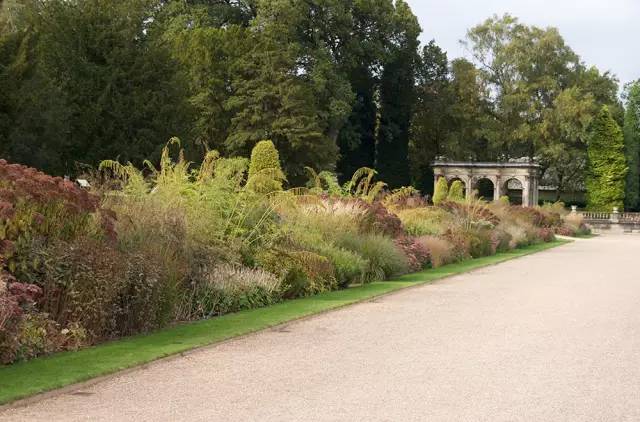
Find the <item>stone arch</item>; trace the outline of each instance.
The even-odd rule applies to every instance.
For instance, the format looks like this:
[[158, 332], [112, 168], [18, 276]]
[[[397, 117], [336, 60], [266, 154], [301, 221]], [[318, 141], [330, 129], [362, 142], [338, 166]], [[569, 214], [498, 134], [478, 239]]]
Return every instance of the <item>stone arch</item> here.
[[473, 187], [474, 190], [477, 191], [478, 198], [488, 201], [493, 201], [495, 193], [496, 185], [495, 180], [492, 180], [492, 178], [482, 176], [484, 177], [479, 177], [474, 180]]
[[[540, 173], [540, 165], [527, 158], [512, 160], [505, 162], [464, 162], [448, 161], [440, 157], [433, 163], [434, 183], [441, 177], [445, 177], [448, 183], [457, 178], [465, 184], [467, 197], [471, 196], [474, 190], [480, 190], [480, 195], [487, 200], [496, 200], [509, 191], [507, 181], [516, 178], [522, 186], [521, 202], [523, 206], [530, 206], [538, 203], [538, 180]], [[490, 195], [493, 190], [493, 197]], [[516, 192], [511, 192], [515, 196]]]
[[502, 189], [502, 193], [509, 198], [509, 202], [514, 205], [523, 205], [523, 199], [525, 182], [517, 177], [512, 177], [504, 182]]

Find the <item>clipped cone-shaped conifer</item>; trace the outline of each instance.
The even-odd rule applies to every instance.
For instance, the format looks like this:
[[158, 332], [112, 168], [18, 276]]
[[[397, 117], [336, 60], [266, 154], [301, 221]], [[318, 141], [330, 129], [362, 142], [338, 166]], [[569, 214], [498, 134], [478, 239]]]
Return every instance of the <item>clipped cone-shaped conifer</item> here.
[[272, 141], [268, 140], [264, 140], [257, 143], [253, 149], [251, 155], [247, 185], [249, 189], [259, 193], [268, 193], [282, 190], [282, 183], [286, 180], [280, 164], [279, 154]]
[[446, 178], [440, 177], [437, 181], [435, 187], [433, 198], [434, 205], [438, 205], [447, 199], [448, 193], [448, 184]]
[[455, 180], [450, 187], [447, 199], [450, 201], [461, 202], [464, 200], [464, 184], [459, 180]]

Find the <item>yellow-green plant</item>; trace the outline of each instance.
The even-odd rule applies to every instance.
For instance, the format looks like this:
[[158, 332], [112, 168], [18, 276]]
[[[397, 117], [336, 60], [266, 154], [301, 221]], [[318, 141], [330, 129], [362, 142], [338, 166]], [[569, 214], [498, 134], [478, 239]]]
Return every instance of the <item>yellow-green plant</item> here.
[[283, 183], [286, 179], [281, 167], [279, 158], [279, 154], [272, 141], [268, 140], [264, 140], [257, 143], [252, 150], [247, 183], [247, 187], [252, 190], [259, 193], [268, 193], [282, 191]]
[[438, 205], [447, 199], [449, 189], [447, 179], [441, 176], [437, 181], [435, 187], [433, 198], [433, 204]]
[[370, 203], [372, 203], [377, 198], [387, 185], [383, 181], [374, 182], [373, 179], [378, 174], [376, 170], [366, 167], [362, 167], [354, 173], [351, 180], [346, 184], [345, 189], [347, 193], [355, 197], [358, 197]]
[[464, 200], [464, 184], [459, 180], [455, 180], [452, 184], [449, 190], [447, 198], [449, 201], [453, 201], [460, 202]]

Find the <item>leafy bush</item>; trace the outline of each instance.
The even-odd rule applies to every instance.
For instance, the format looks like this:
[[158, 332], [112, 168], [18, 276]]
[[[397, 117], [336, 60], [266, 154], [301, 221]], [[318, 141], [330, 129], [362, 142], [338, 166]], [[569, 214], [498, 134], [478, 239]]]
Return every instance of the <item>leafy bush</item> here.
[[439, 205], [447, 199], [449, 187], [446, 178], [440, 176], [436, 183], [433, 197], [433, 201], [434, 205]]
[[404, 229], [400, 218], [386, 209], [380, 202], [376, 202], [369, 206], [361, 221], [361, 227], [364, 232], [378, 233], [392, 237], [397, 237], [404, 234]]
[[395, 239], [396, 245], [403, 253], [406, 256], [410, 271], [418, 271], [428, 266], [430, 262], [430, 256], [427, 248], [415, 238], [406, 236]]
[[332, 245], [318, 245], [317, 252], [329, 259], [335, 270], [335, 278], [339, 288], [345, 288], [352, 284], [360, 283], [367, 270], [367, 261], [358, 254], [343, 248]]

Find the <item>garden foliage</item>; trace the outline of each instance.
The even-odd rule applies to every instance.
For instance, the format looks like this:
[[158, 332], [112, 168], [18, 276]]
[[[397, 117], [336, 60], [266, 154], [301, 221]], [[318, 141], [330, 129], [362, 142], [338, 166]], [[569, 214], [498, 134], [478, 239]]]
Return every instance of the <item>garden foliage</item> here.
[[464, 184], [459, 180], [455, 180], [451, 185], [447, 198], [447, 200], [452, 201], [463, 201], [464, 199]]
[[447, 180], [443, 177], [439, 177], [436, 183], [433, 198], [433, 204], [438, 205], [447, 199], [449, 192], [449, 188]]
[[[559, 208], [525, 209], [500, 203], [490, 204], [474, 198], [443, 202], [438, 206], [429, 206], [415, 189], [403, 188], [388, 192], [371, 168], [358, 170], [350, 182], [341, 187], [330, 174], [312, 172], [311, 187], [283, 190], [277, 151], [270, 142], [258, 142], [250, 161], [242, 158], [224, 158], [214, 151], [208, 152], [198, 167], [189, 163], [179, 149], [180, 141], [174, 140], [163, 149], [158, 167], [148, 163], [144, 169], [107, 160], [91, 175], [93, 188], [91, 193], [63, 179], [51, 177], [27, 167], [0, 162], [0, 358], [4, 364], [64, 350], [71, 350], [124, 336], [150, 331], [173, 323], [203, 319], [350, 286], [382, 280], [410, 272], [552, 239], [554, 233], [580, 229], [582, 222], [566, 219]], [[266, 176], [260, 185], [253, 183], [257, 175]]]

